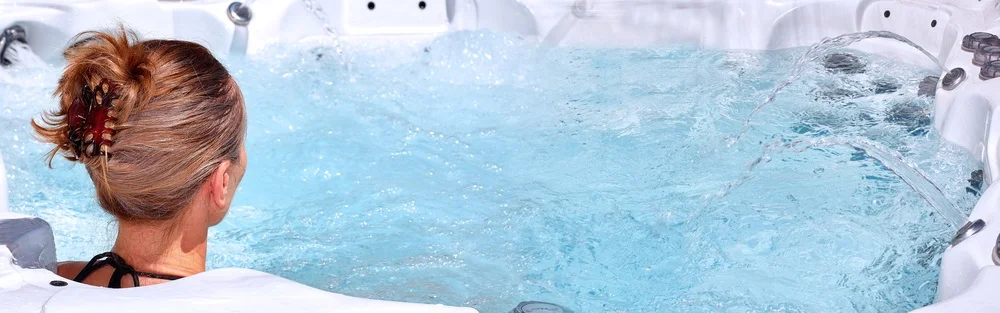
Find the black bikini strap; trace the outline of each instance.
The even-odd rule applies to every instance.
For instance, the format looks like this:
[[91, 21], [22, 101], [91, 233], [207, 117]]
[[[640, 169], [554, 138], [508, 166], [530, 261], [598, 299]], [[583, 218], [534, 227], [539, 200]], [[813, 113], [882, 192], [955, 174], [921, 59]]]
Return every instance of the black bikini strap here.
[[108, 253], [104, 253], [97, 255], [90, 260], [81, 271], [73, 280], [76, 282], [81, 282], [87, 278], [94, 271], [106, 265], [107, 261], [105, 260], [101, 260], [102, 258], [106, 258]]
[[110, 288], [121, 288], [121, 280], [125, 274], [129, 274], [132, 276], [133, 284], [134, 288], [139, 286], [138, 276], [134, 273], [134, 269], [130, 268], [120, 268], [113, 263], [111, 263], [115, 270], [111, 276], [108, 286]]
[[95, 256], [73, 280], [80, 283], [96, 270], [106, 265], [111, 265], [115, 270], [112, 275], [108, 285], [109, 288], [121, 288], [121, 279], [126, 275], [130, 275], [133, 281], [133, 286], [136, 287], [140, 286], [138, 277], [142, 276], [150, 278], [168, 280], [176, 280], [184, 277], [179, 276], [159, 274], [137, 271], [118, 255], [112, 252], [107, 252]]

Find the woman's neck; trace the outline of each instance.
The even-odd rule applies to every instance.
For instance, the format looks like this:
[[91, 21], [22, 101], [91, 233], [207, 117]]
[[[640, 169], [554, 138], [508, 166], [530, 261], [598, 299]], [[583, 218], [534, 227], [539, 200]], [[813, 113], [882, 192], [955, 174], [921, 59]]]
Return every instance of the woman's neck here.
[[192, 210], [188, 208], [185, 212], [173, 220], [161, 222], [138, 222], [120, 221], [118, 235], [112, 251], [119, 255], [138, 271], [179, 276], [187, 276], [204, 272], [206, 267], [207, 243], [207, 234], [208, 226], [204, 217], [195, 216], [189, 212], [196, 212], [204, 210]]

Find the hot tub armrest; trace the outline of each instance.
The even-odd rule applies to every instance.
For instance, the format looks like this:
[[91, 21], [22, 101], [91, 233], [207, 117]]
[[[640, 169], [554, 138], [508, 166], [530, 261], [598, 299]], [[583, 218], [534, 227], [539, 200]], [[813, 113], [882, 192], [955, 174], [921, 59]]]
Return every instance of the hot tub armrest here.
[[0, 245], [6, 246], [11, 252], [17, 265], [23, 268], [44, 268], [56, 272], [56, 256], [53, 232], [49, 224], [40, 218], [10, 213], [0, 213]]

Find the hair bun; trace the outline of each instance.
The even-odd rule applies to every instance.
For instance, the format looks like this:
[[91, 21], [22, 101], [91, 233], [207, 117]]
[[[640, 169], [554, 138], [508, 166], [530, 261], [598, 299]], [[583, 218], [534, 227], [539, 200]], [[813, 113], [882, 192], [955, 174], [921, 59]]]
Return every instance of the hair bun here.
[[116, 32], [85, 32], [75, 37], [74, 42], [64, 53], [67, 65], [54, 94], [59, 98], [59, 109], [42, 116], [41, 123], [31, 122], [42, 140], [56, 145], [49, 157], [49, 163], [59, 153], [69, 160], [87, 163], [92, 158], [109, 154], [117, 121], [125, 121], [148, 100], [140, 90], [150, 90], [153, 65], [143, 46], [138, 44], [138, 35], [120, 26]]
[[59, 102], [56, 109], [31, 122], [40, 140], [56, 145], [47, 157], [50, 167], [56, 154], [84, 164], [96, 188], [97, 199], [103, 209], [122, 220], [160, 221], [176, 217], [193, 200], [204, 181], [223, 162], [240, 160], [246, 126], [246, 117], [242, 94], [224, 66], [204, 47], [192, 42], [173, 40], [157, 40], [139, 41], [135, 34], [122, 28], [111, 32], [86, 32], [78, 36], [76, 42], [65, 51], [67, 65], [55, 92]]

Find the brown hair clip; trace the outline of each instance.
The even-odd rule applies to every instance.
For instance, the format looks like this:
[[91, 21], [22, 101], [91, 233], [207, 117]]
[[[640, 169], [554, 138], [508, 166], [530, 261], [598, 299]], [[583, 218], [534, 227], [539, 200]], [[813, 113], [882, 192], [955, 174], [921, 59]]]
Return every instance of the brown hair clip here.
[[109, 156], [108, 151], [113, 142], [112, 137], [114, 133], [114, 123], [117, 121], [113, 114], [114, 100], [120, 98], [120, 85], [104, 78], [96, 88], [92, 88], [88, 85], [84, 86], [79, 97], [72, 102], [67, 119], [67, 123], [69, 127], [69, 141], [73, 146], [78, 159], [85, 155], [89, 157]]

